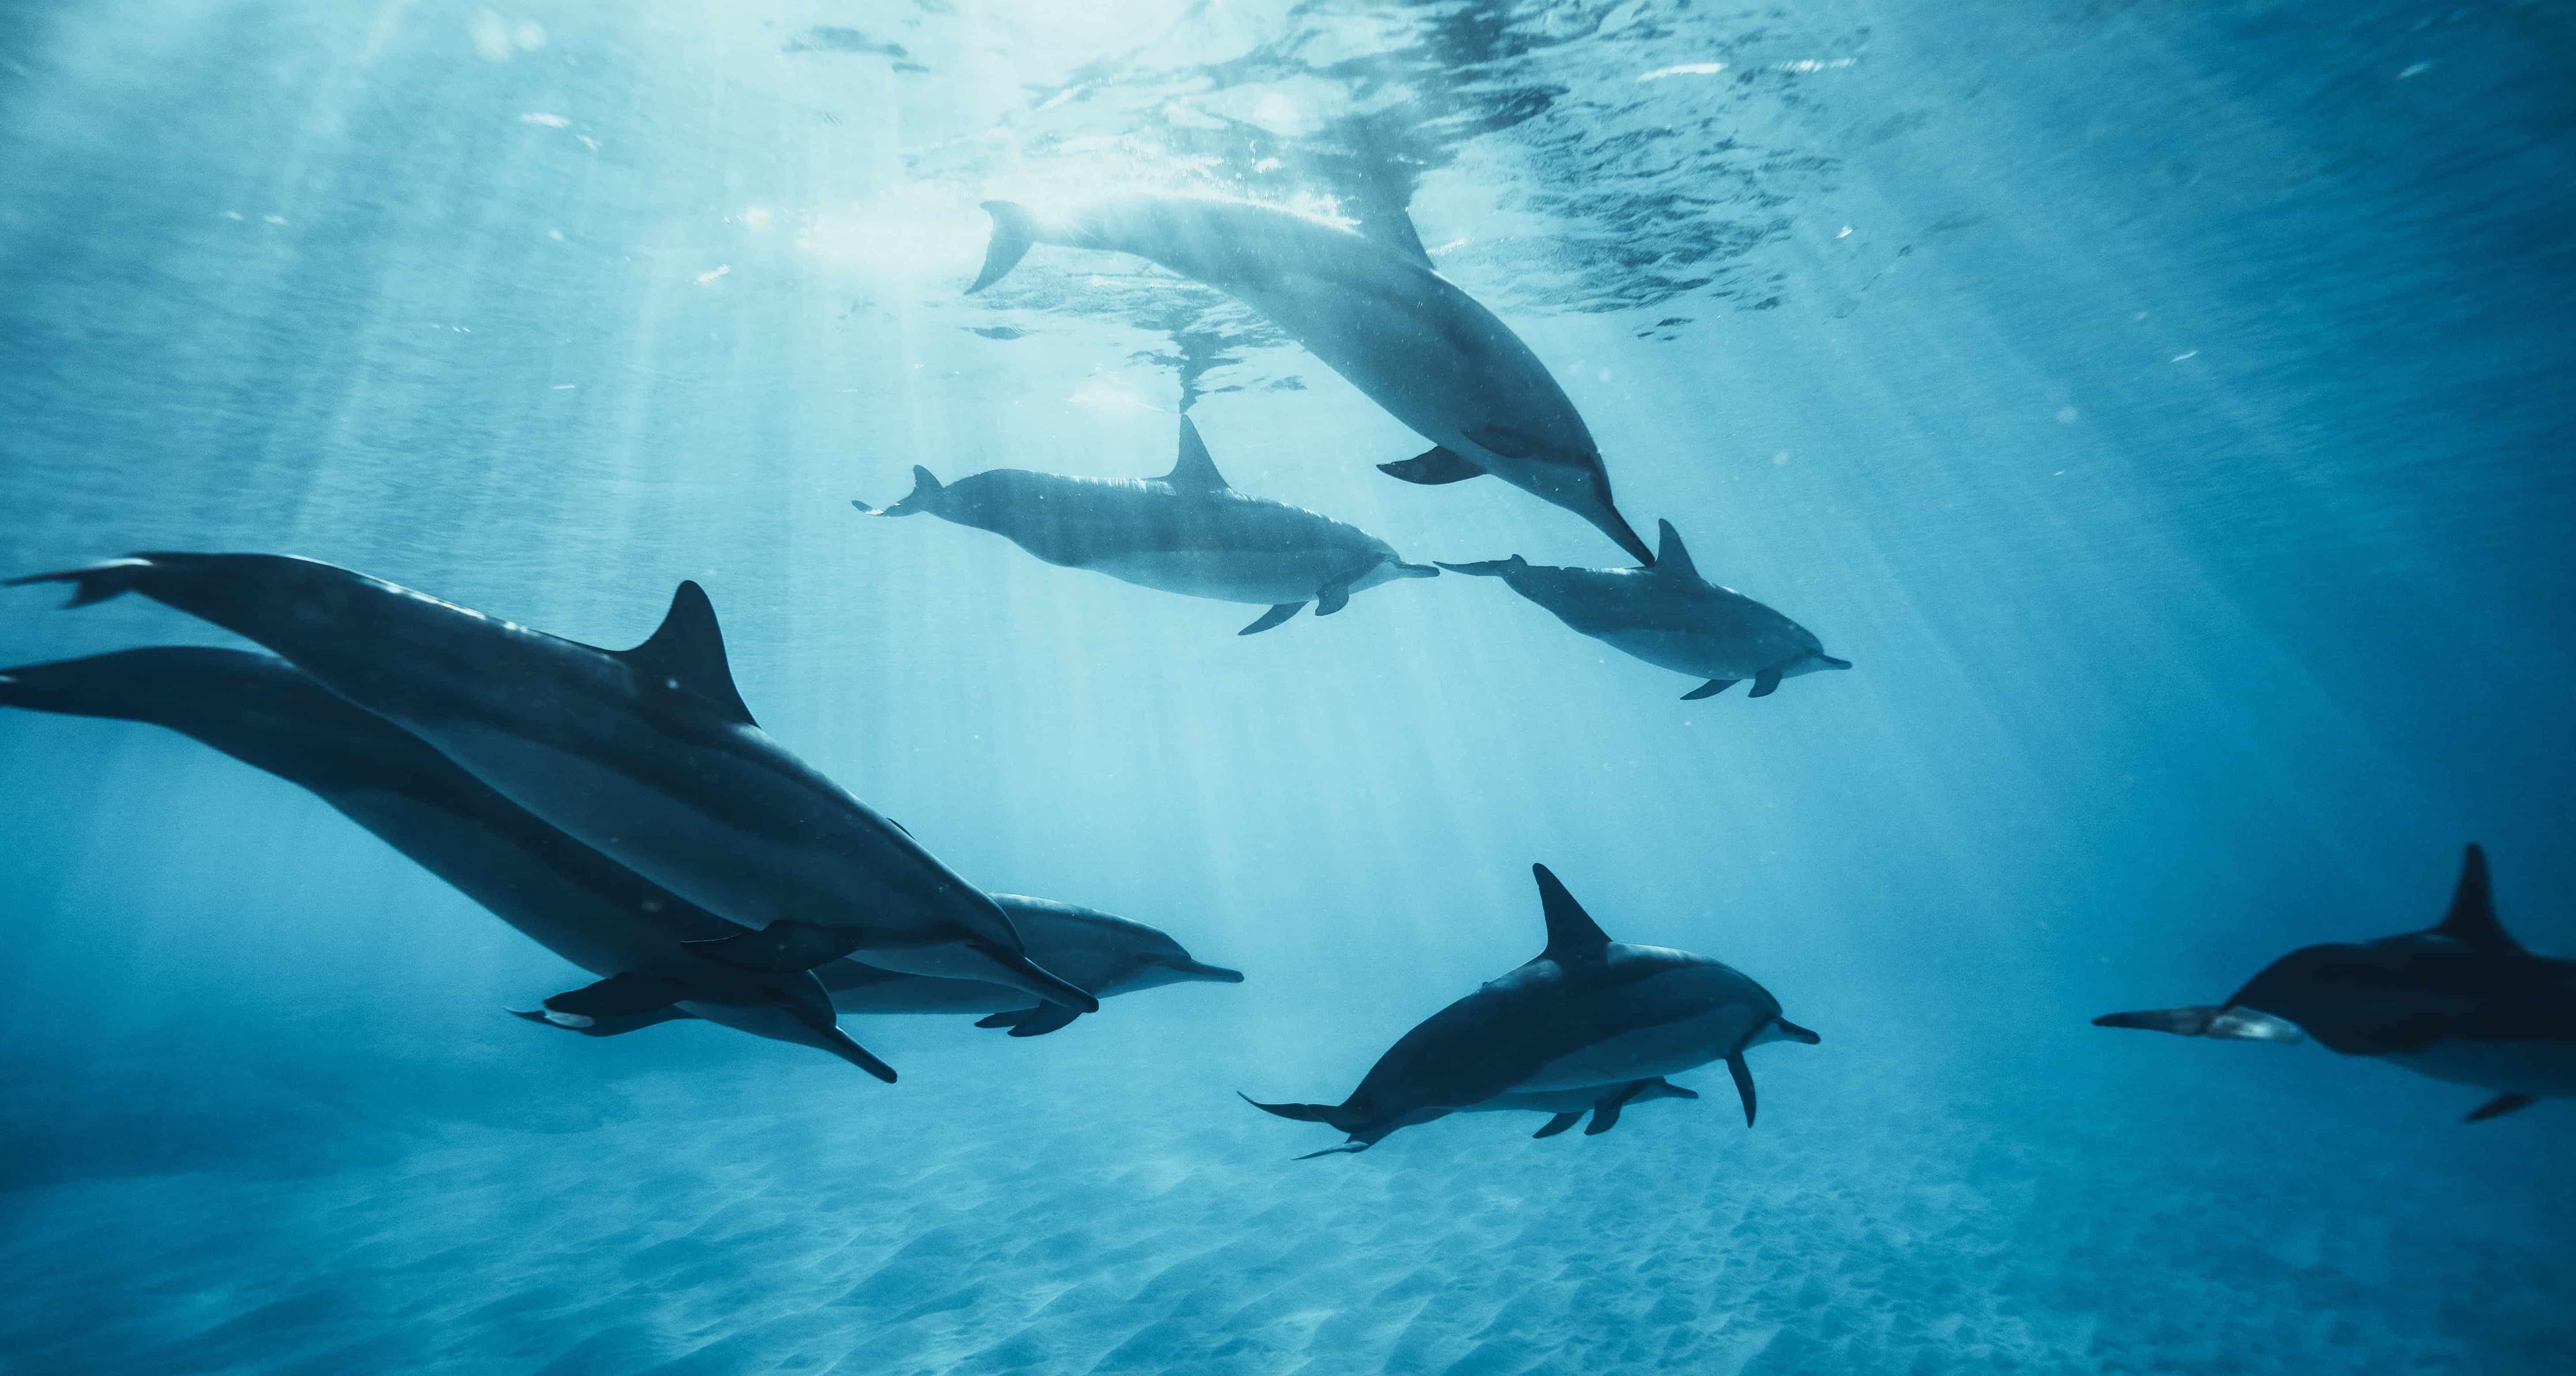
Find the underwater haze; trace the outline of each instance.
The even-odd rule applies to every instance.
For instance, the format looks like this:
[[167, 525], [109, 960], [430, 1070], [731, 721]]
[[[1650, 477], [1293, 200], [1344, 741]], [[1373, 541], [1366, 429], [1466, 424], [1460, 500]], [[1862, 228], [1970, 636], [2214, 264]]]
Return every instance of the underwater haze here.
[[[2470, 841], [2491, 855], [2504, 924], [2534, 952], [2576, 956], [2570, 762], [2576, 759], [2576, 408], [2576, 10], [2561, 2], [1821, 0], [1809, 4], [900, 0], [760, 4], [17, 0], [0, 28], [0, 577], [155, 550], [303, 554], [598, 647], [643, 642], [685, 578], [705, 587], [758, 724], [982, 889], [1055, 898], [1153, 925], [1244, 982], [1170, 984], [1022, 1038], [957, 1015], [842, 1015], [901, 1081], [697, 1019], [594, 1038], [506, 1015], [593, 980], [296, 786], [153, 724], [0, 710], [0, 1368], [55, 1373], [2066, 1373], [2562, 1373], [2576, 1368], [2576, 1103], [2461, 1122], [2491, 1092], [2320, 1048], [2140, 1036], [2092, 1017], [2218, 999], [2285, 950], [2431, 927]], [[1408, 486], [1373, 470], [1430, 444], [1257, 310], [1135, 256], [1049, 244], [976, 294], [996, 199], [1049, 208], [1120, 194], [1227, 196], [1377, 229], [1408, 216], [1433, 265], [1524, 340], [1587, 422], [1629, 522], [1678, 528], [1701, 575], [1785, 613], [1854, 667], [1683, 702], [1699, 681], [1584, 636], [1490, 577], [1409, 577], [1242, 637], [1257, 610], [1046, 563], [986, 530], [862, 513], [989, 468], [1148, 479], [1173, 469], [1183, 408], [1234, 488], [1344, 520], [1416, 563], [1634, 564], [1586, 520], [1498, 481]], [[1316, 1161], [1337, 1135], [1244, 1104], [1338, 1100], [1405, 1030], [1541, 950], [1537, 861], [1617, 940], [1700, 952], [1745, 972], [1822, 1041], [1754, 1048], [1755, 1125], [1719, 1062], [1672, 1076], [1699, 1099], [1633, 1104], [1616, 1132], [1531, 1139], [1534, 1113], [1461, 1113]], [[0, 590], [0, 668], [143, 646], [247, 643], [142, 596], [66, 613], [47, 586]]]

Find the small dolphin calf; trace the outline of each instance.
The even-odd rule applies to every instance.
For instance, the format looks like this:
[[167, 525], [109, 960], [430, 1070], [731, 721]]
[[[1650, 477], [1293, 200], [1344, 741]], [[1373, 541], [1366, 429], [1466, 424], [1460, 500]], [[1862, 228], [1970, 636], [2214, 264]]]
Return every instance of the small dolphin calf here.
[[812, 972], [756, 973], [694, 958], [681, 943], [742, 934], [745, 930], [679, 898], [528, 813], [410, 734], [338, 697], [284, 661], [247, 650], [159, 646], [0, 671], [0, 706], [156, 723], [305, 788], [522, 932], [602, 980], [546, 1000], [545, 1010], [521, 1015], [602, 1037], [689, 1015], [772, 1039], [819, 1047], [892, 1082], [896, 1073], [837, 1027], [830, 997]]
[[[1152, 926], [1088, 908], [1035, 897], [998, 893], [990, 896], [1009, 915], [1031, 954], [1051, 971], [1103, 999], [1184, 982], [1242, 983], [1240, 971], [1199, 962], [1174, 938]], [[847, 960], [822, 967], [816, 972], [842, 1011], [872, 1013], [989, 1013], [976, 1026], [1007, 1029], [1014, 1038], [1055, 1032], [1075, 1019], [1076, 1011], [1051, 1002], [1029, 1006], [1026, 994], [989, 982], [899, 975]]]
[[2471, 1123], [2519, 1110], [2544, 1097], [2576, 1097], [2576, 962], [2533, 955], [2506, 933], [2495, 914], [2486, 859], [2475, 844], [2469, 846], [2447, 916], [2431, 929], [2359, 943], [2338, 943], [2300, 948], [2272, 963], [2221, 1004], [2107, 1014], [2093, 1024], [2222, 1039], [2294, 1041], [2308, 1035], [2337, 1053], [2380, 1058], [2436, 1079], [2501, 1092], [2465, 1116]]
[[1238, 634], [1251, 634], [1281, 625], [1312, 599], [1320, 616], [1339, 612], [1353, 593], [1398, 578], [1434, 577], [1437, 569], [1403, 562], [1388, 544], [1349, 525], [1288, 504], [1238, 493], [1221, 477], [1191, 420], [1181, 417], [1178, 463], [1163, 479], [1149, 481], [1091, 479], [1011, 469], [987, 471], [944, 485], [925, 468], [915, 467], [916, 488], [901, 501], [881, 512], [854, 500], [861, 512], [896, 517], [928, 512], [944, 519], [1002, 535], [1049, 564], [1101, 571], [1120, 580], [1164, 591], [1270, 607]]
[[1750, 697], [1769, 696], [1783, 679], [1825, 669], [1850, 669], [1852, 663], [1825, 654], [1816, 635], [1768, 606], [1701, 579], [1671, 522], [1660, 522], [1660, 557], [1650, 568], [1600, 569], [1533, 565], [1521, 558], [1461, 564], [1441, 562], [1440, 567], [1459, 573], [1503, 578], [1514, 591], [1552, 612], [1568, 626], [1649, 663], [1709, 680], [1682, 698], [1696, 701], [1719, 693], [1746, 678], [1755, 681]]
[[553, 637], [329, 564], [280, 556], [152, 553], [11, 581], [74, 583], [73, 607], [135, 591], [267, 645], [339, 695], [409, 731], [522, 807], [702, 907], [755, 930], [691, 948], [705, 957], [749, 969], [791, 973], [854, 954], [894, 971], [1003, 983], [1081, 1012], [1097, 1011], [1098, 1000], [1033, 963], [1004, 912], [893, 824], [781, 747], [756, 726], [733, 684], [713, 609], [695, 582], [682, 582], [661, 628], [635, 649], [613, 652]]
[[1371, 237], [1273, 207], [1246, 202], [1186, 197], [1132, 196], [1104, 202], [1063, 218], [1046, 218], [1010, 201], [985, 202], [995, 225], [985, 264], [970, 293], [1001, 279], [1037, 243], [1132, 254], [1235, 296], [1266, 315], [1393, 416], [1438, 446], [1416, 458], [1379, 466], [1392, 476], [1420, 484], [1444, 484], [1490, 474], [1587, 519], [1643, 563], [1654, 559], [1614, 504], [1608, 475], [1588, 428], [1552, 375], [1523, 341], [1483, 306], [1437, 273], [1400, 213]]
[[1508, 1095], [1582, 1091], [1590, 1108], [1621, 1089], [1723, 1058], [1734, 1078], [1750, 1127], [1757, 1102], [1745, 1051], [1771, 1041], [1819, 1042], [1818, 1034], [1784, 1020], [1778, 1000], [1747, 976], [1717, 961], [1683, 951], [1611, 942], [1544, 865], [1534, 865], [1549, 939], [1541, 955], [1417, 1025], [1383, 1055], [1342, 1104], [1254, 1104], [1277, 1116], [1330, 1124], [1351, 1140], [1313, 1155], [1362, 1151], [1395, 1131]]
[[1455, 1111], [1462, 1112], [1539, 1111], [1551, 1114], [1551, 1119], [1532, 1134], [1533, 1138], [1549, 1138], [1567, 1131], [1588, 1112], [1593, 1120], [1585, 1128], [1586, 1135], [1598, 1135], [1616, 1126], [1626, 1105], [1666, 1098], [1698, 1100], [1699, 1094], [1658, 1077], [1619, 1084], [1592, 1086], [1572, 1090], [1508, 1093]]

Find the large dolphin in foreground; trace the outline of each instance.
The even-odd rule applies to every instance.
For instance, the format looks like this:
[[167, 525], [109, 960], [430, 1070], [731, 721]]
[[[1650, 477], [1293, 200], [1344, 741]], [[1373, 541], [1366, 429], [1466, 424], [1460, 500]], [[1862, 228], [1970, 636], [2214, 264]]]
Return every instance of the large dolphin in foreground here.
[[1435, 270], [1408, 225], [1372, 237], [1274, 207], [1210, 198], [1129, 195], [1053, 219], [1006, 200], [983, 203], [995, 225], [985, 264], [969, 293], [993, 284], [1038, 243], [1134, 254], [1237, 297], [1266, 315], [1334, 370], [1437, 447], [1413, 459], [1379, 466], [1392, 476], [1420, 484], [1444, 484], [1491, 474], [1588, 520], [1643, 563], [1654, 558], [1614, 505], [1609, 478], [1588, 427], [1544, 364], [1502, 321]]
[[2499, 1092], [2464, 1118], [2472, 1123], [2516, 1111], [2543, 1097], [2576, 1097], [2576, 962], [2533, 955], [2506, 933], [2495, 913], [2487, 864], [2480, 846], [2468, 845], [2451, 905], [2442, 921], [2430, 929], [2358, 943], [2336, 943], [2300, 948], [2273, 962], [2221, 1004], [2108, 1014], [2093, 1024], [2220, 1039], [2296, 1042], [2304, 1033], [2337, 1053], [2381, 1058], [2429, 1077]]
[[1568, 626], [1649, 663], [1708, 680], [1682, 698], [1696, 700], [1712, 696], [1747, 678], [1755, 681], [1750, 697], [1768, 696], [1786, 678], [1825, 669], [1850, 669], [1851, 663], [1825, 654], [1817, 636], [1772, 608], [1701, 579], [1671, 522], [1660, 522], [1660, 557], [1651, 567], [1594, 569], [1533, 565], [1516, 555], [1505, 560], [1439, 565], [1456, 573], [1501, 577], [1514, 591], [1552, 612]]
[[1418, 1024], [1385, 1053], [1343, 1104], [1254, 1104], [1277, 1116], [1329, 1124], [1349, 1135], [1346, 1143], [1311, 1155], [1363, 1151], [1392, 1132], [1505, 1096], [1576, 1090], [1600, 1096], [1722, 1058], [1735, 1080], [1749, 1127], [1755, 1118], [1755, 1088], [1744, 1052], [1779, 1039], [1815, 1045], [1818, 1034], [1784, 1020], [1778, 1000], [1749, 977], [1708, 957], [1671, 949], [1612, 942], [1543, 864], [1534, 866], [1549, 940], [1539, 956]]
[[754, 930], [691, 948], [700, 956], [749, 969], [790, 973], [853, 954], [892, 970], [1005, 984], [1081, 1012], [1097, 1011], [1097, 999], [1032, 962], [1005, 912], [885, 818], [791, 754], [757, 727], [733, 684], [712, 606], [695, 582], [682, 582], [662, 626], [641, 645], [621, 653], [563, 640], [319, 561], [279, 556], [152, 553], [10, 581], [74, 583], [73, 607], [135, 591], [272, 648], [339, 695], [409, 731], [524, 808], [690, 901]]
[[914, 492], [882, 512], [854, 500], [861, 512], [896, 517], [927, 512], [953, 522], [998, 533], [1047, 563], [1098, 571], [1127, 582], [1168, 592], [1267, 606], [1269, 610], [1238, 633], [1251, 634], [1281, 625], [1312, 599], [1320, 616], [1339, 612], [1354, 592], [1399, 578], [1433, 577], [1437, 569], [1403, 562], [1390, 545], [1354, 527], [1310, 511], [1235, 491], [1219, 474], [1194, 424], [1183, 415], [1177, 463], [1166, 477], [1149, 481], [1094, 479], [1010, 469], [990, 470], [944, 485], [925, 468], [916, 466]]
[[[901, 974], [843, 959], [810, 973], [764, 974], [697, 959], [683, 945], [740, 934], [746, 930], [669, 892], [515, 805], [403, 729], [346, 702], [282, 660], [250, 651], [200, 647], [150, 647], [0, 671], [0, 707], [156, 723], [304, 788], [554, 953], [602, 978], [601, 984], [555, 997], [524, 1017], [602, 1037], [689, 1015], [778, 1040], [821, 1047], [884, 1076], [892, 1074], [832, 1024], [832, 1010], [860, 1013], [994, 1012], [1024, 1005], [1028, 995], [1003, 985]], [[1141, 923], [1043, 899], [995, 895], [1035, 951], [1103, 997], [1182, 981], [1241, 982], [1240, 973], [1197, 962], [1170, 936]], [[1014, 1036], [1036, 1035], [1070, 1021], [1070, 1010], [1046, 1004], [1009, 1015]]]

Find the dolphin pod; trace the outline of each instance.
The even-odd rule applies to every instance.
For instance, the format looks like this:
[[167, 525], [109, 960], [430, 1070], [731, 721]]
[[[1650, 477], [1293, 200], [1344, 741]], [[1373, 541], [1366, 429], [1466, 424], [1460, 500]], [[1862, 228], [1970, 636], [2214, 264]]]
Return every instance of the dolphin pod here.
[[1380, 465], [1381, 470], [1409, 482], [1436, 486], [1491, 474], [1589, 521], [1643, 564], [1655, 559], [1614, 504], [1608, 472], [1586, 425], [1547, 367], [1498, 317], [1436, 271], [1409, 224], [1379, 227], [1377, 238], [1259, 203], [1193, 197], [1132, 196], [1108, 200], [1061, 217], [1046, 217], [1009, 201], [984, 203], [995, 224], [985, 263], [969, 294], [998, 282], [1037, 243], [1139, 256], [1236, 297], [1268, 317], [1385, 410], [1436, 446], [1415, 458]]
[[326, 563], [279, 556], [152, 553], [12, 581], [73, 583], [75, 608], [134, 591], [273, 649], [337, 694], [413, 733], [510, 800], [657, 883], [751, 930], [691, 946], [698, 956], [750, 970], [792, 973], [853, 954], [893, 971], [1004, 984], [1080, 1012], [1097, 1011], [1097, 999], [1031, 961], [1006, 912], [885, 818], [794, 756], [758, 728], [734, 687], [711, 604], [695, 583], [682, 582], [663, 625], [635, 650], [611, 652], [544, 634]]
[[1169, 592], [1269, 607], [1239, 635], [1278, 627], [1312, 600], [1319, 616], [1339, 612], [1355, 592], [1400, 578], [1434, 577], [1438, 569], [1404, 562], [1387, 543], [1344, 523], [1280, 502], [1239, 493], [1222, 478], [1190, 418], [1182, 416], [1176, 466], [1159, 481], [1115, 481], [1006, 469], [984, 472], [944, 485], [925, 468], [915, 467], [916, 487], [907, 497], [882, 511], [854, 500], [861, 512], [895, 518], [927, 512], [949, 521], [1002, 535], [1049, 564], [1095, 570], [1130, 583]]
[[1757, 1045], [1784, 1040], [1816, 1045], [1819, 1035], [1784, 1019], [1778, 1000], [1754, 980], [1718, 961], [1688, 952], [1612, 941], [1544, 865], [1533, 865], [1548, 939], [1540, 955], [1431, 1016], [1399, 1039], [1340, 1104], [1247, 1102], [1279, 1117], [1327, 1124], [1347, 1135], [1344, 1143], [1308, 1156], [1362, 1152], [1394, 1132], [1511, 1095], [1567, 1096], [1501, 1104], [1499, 1108], [1540, 1107], [1558, 1116], [1549, 1127], [1562, 1132], [1578, 1104], [1596, 1113], [1595, 1133], [1617, 1122], [1619, 1107], [1661, 1077], [1723, 1059], [1736, 1084], [1749, 1128], [1755, 1119], [1756, 1093], [1745, 1052]]
[[[0, 671], [0, 706], [152, 723], [178, 732], [306, 789], [558, 956], [603, 978], [598, 984], [554, 996], [522, 1017], [594, 1036], [613, 1035], [692, 1016], [774, 1040], [819, 1047], [889, 1080], [894, 1072], [839, 1030], [832, 1013], [983, 1012], [1014, 1007], [1027, 997], [1006, 986], [901, 974], [843, 959], [810, 972], [756, 973], [696, 958], [685, 946], [746, 930], [662, 888], [516, 805], [401, 728], [344, 701], [283, 660], [250, 651], [201, 647], [150, 647]], [[1146, 925], [1043, 899], [995, 895], [1032, 947], [1102, 997], [1185, 980], [1240, 982], [1240, 973], [1198, 963], [1174, 939]]]
[[1547, 609], [1570, 627], [1646, 662], [1708, 680], [1682, 698], [1694, 701], [1713, 696], [1746, 679], [1755, 681], [1749, 697], [1769, 696], [1784, 679], [1821, 670], [1851, 668], [1850, 662], [1827, 655], [1815, 634], [1770, 607], [1701, 578], [1672, 523], [1660, 522], [1660, 555], [1652, 566], [1630, 569], [1593, 569], [1533, 565], [1516, 555], [1501, 561], [1439, 565], [1459, 574], [1499, 577], [1519, 595]]
[[2296, 1041], [2309, 1036], [2339, 1054], [2380, 1058], [2428, 1077], [2496, 1092], [2463, 1119], [2474, 1123], [2520, 1110], [2542, 1097], [2576, 1097], [2576, 962], [2534, 955], [2507, 933], [2496, 915], [2485, 852], [2470, 844], [2446, 916], [2432, 928], [2358, 943], [2333, 943], [2300, 948], [2272, 962], [2222, 1003], [2107, 1014], [2093, 1024], [2227, 1040]]

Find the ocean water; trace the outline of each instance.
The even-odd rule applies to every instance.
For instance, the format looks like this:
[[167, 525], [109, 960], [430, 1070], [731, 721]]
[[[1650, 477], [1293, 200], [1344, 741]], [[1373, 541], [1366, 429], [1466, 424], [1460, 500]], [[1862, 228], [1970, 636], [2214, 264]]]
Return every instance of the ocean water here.
[[[0, 21], [0, 574], [156, 549], [302, 553], [600, 646], [641, 641], [683, 577], [708, 588], [761, 725], [975, 881], [1147, 921], [1247, 979], [1134, 993], [1052, 1035], [1014, 1040], [957, 1016], [845, 1017], [902, 1081], [700, 1022], [586, 1040], [504, 1015], [590, 980], [298, 789], [152, 725], [0, 711], [0, 1368], [33, 1372], [1072, 1373], [2507, 1373], [2576, 1371], [2576, 1195], [2566, 1101], [2464, 1126], [2483, 1093], [2310, 1047], [2187, 1041], [2091, 1028], [2096, 1013], [2214, 1000], [2285, 949], [2429, 926], [2468, 840], [2491, 852], [2506, 924], [2537, 951], [2576, 954], [2568, 762], [2574, 757], [2576, 13], [2563, 3], [1442, 3], [383, 3], [16, 0]], [[1413, 559], [1625, 563], [1582, 521], [1496, 482], [1414, 488], [1371, 471], [1426, 443], [1252, 312], [1134, 258], [1048, 247], [974, 297], [989, 198], [1060, 204], [1115, 191], [1228, 195], [1364, 221], [1406, 208], [1438, 267], [1525, 338], [1590, 422], [1631, 520], [1680, 526], [1703, 574], [1788, 612], [1857, 668], [1706, 700], [1479, 578], [1401, 581], [1247, 639], [1251, 611], [1044, 564], [977, 530], [861, 517], [931, 471], [1161, 475], [1184, 403], [1234, 485], [1353, 521]], [[1615, 938], [1706, 952], [1759, 979], [1822, 1043], [1756, 1049], [1762, 1116], [1748, 1131], [1721, 1066], [1603, 1135], [1530, 1140], [1533, 1115], [1463, 1114], [1317, 1161], [1336, 1136], [1238, 1099], [1337, 1101], [1398, 1034], [1542, 944], [1529, 864], [1548, 863]], [[139, 597], [64, 614], [52, 588], [0, 592], [0, 665], [228, 636]]]

